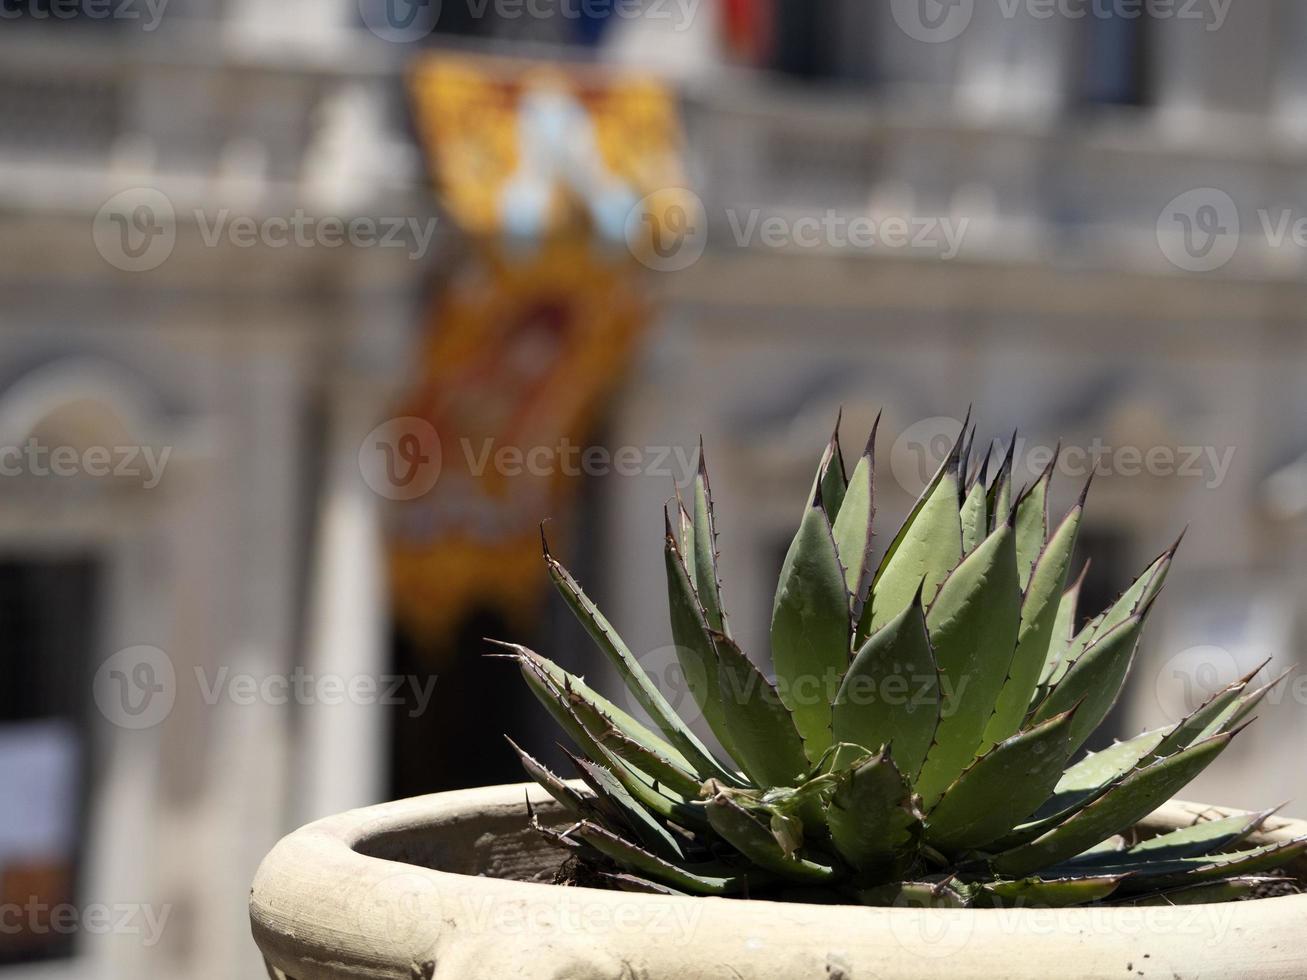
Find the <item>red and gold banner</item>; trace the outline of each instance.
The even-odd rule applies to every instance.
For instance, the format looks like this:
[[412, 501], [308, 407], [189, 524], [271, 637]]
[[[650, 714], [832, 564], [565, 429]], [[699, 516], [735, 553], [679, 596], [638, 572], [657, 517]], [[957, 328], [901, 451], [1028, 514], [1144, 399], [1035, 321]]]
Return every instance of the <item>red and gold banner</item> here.
[[419, 383], [397, 414], [427, 421], [439, 437], [440, 475], [429, 493], [395, 504], [389, 562], [400, 621], [426, 636], [440, 637], [470, 609], [490, 607], [514, 617], [533, 611], [544, 583], [537, 526], [542, 519], [564, 517], [579, 483], [575, 470], [565, 465], [568, 449], [584, 443], [607, 396], [619, 382], [648, 316], [626, 233], [631, 214], [682, 183], [680, 130], [673, 95], [653, 80], [500, 60], [433, 56], [410, 77], [418, 124], [442, 206], [464, 231], [469, 248], [431, 306]]

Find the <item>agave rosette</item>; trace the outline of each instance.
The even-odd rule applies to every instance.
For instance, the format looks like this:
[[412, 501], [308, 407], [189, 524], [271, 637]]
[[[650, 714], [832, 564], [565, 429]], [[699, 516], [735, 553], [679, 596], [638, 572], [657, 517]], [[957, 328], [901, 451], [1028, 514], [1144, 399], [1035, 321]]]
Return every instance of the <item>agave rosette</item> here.
[[772, 679], [768, 679], [732, 638], [718, 574], [713, 502], [703, 456], [693, 486], [666, 517], [665, 556], [672, 637], [689, 688], [721, 751], [708, 746], [677, 713], [606, 618], [545, 546], [550, 577], [655, 727], [649, 727], [551, 661], [519, 645], [503, 645], [530, 687], [582, 754], [572, 757], [580, 780], [564, 781], [515, 745], [527, 772], [571, 815], [571, 826], [539, 831], [613, 886], [645, 892], [936, 906], [1220, 901], [1244, 896], [1307, 849], [1307, 839], [1261, 846], [1245, 844], [1271, 811], [1223, 817], [1141, 841], [1131, 829], [1219, 757], [1269, 688], [1246, 677], [1218, 692], [1185, 719], [1081, 757], [1080, 749], [1119, 699], [1146, 620], [1172, 565], [1174, 546], [1159, 556], [1109, 608], [1077, 628], [1080, 585], [1069, 573], [1086, 495], [1055, 525], [1047, 517], [1053, 464], [1027, 489], [1014, 493], [1012, 449], [989, 481], [989, 456], [973, 467], [966, 423], [962, 434], [876, 566], [872, 567], [874, 435], [849, 475], [835, 434], [825, 452], [777, 587], [771, 626]]

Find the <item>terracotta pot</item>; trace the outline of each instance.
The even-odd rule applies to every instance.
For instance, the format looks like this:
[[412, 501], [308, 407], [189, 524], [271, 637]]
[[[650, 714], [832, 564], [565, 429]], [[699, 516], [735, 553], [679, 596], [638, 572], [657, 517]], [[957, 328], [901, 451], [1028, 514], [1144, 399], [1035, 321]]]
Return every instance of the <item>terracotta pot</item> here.
[[[1175, 907], [984, 910], [918, 910], [787, 904], [757, 901], [646, 896], [545, 884], [561, 858], [527, 828], [526, 796], [545, 820], [562, 821], [560, 810], [534, 786], [515, 785], [429, 796], [353, 811], [314, 823], [284, 838], [264, 860], [253, 885], [250, 907], [253, 933], [275, 979], [320, 980], [366, 977], [399, 980], [512, 980], [839, 980], [973, 978], [1073, 978], [1227, 980], [1307, 977], [1307, 895], [1220, 904]], [[1172, 801], [1141, 825], [1154, 833], [1234, 811]], [[1307, 833], [1304, 821], [1273, 818], [1255, 841], [1261, 843]]]

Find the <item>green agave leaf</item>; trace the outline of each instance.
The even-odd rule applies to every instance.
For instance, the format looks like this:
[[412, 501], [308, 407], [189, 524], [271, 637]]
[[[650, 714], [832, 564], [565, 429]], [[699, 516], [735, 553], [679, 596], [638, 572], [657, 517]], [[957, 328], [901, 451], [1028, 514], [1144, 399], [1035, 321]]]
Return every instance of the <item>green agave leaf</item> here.
[[1265, 697], [1285, 679], [1296, 668], [1290, 667], [1266, 684], [1250, 692], [1242, 693], [1233, 704], [1227, 707], [1221, 714], [1214, 718], [1198, 737], [1202, 738], [1231, 729], [1247, 721], [1252, 713]]
[[1097, 638], [1129, 619], [1149, 608], [1160, 592], [1176, 552], [1183, 538], [1182, 534], [1173, 546], [1158, 557], [1106, 611], [1091, 619], [1075, 637], [1047, 681], [1049, 686], [1058, 684], [1069, 668]]
[[1214, 881], [1160, 892], [1144, 897], [1134, 897], [1124, 902], [1112, 904], [1123, 904], [1135, 906], [1180, 906], [1198, 904], [1212, 904], [1235, 901], [1250, 896], [1260, 887], [1283, 880], [1278, 878], [1246, 877]]
[[925, 838], [928, 843], [945, 854], [959, 854], [983, 847], [1013, 828], [1017, 822], [1035, 812], [1056, 784], [1071, 753], [1072, 722], [1076, 712], [1074, 708], [1000, 743], [969, 766], [952, 784], [935, 807], [928, 812]]
[[823, 456], [816, 479], [816, 485], [813, 497], [819, 492], [828, 521], [833, 523], [841, 509], [846, 492], [847, 480], [839, 438], [839, 429], [842, 413], [842, 408], [837, 417], [835, 428]]
[[[693, 501], [694, 511], [692, 525], [694, 574], [692, 578], [708, 624], [711, 628], [727, 635], [730, 633], [721, 593], [721, 585], [717, 562], [715, 514], [703, 447], [701, 438], [699, 450], [699, 466], [693, 487]], [[688, 556], [692, 552], [683, 552]]]
[[1017, 580], [1014, 529], [1007, 523], [990, 535], [945, 581], [926, 616], [929, 635], [941, 676], [941, 708], [936, 737], [915, 786], [929, 810], [948, 787], [975, 758], [985, 729], [1014, 654], [1020, 619], [1020, 592]]
[[868, 757], [860, 766], [842, 773], [826, 809], [826, 821], [837, 851], [859, 874], [864, 883], [886, 882], [900, 878], [913, 864], [922, 830], [921, 816], [913, 804], [911, 785], [894, 763], [888, 751], [882, 750], [881, 755]]
[[1118, 698], [1129, 671], [1142, 629], [1144, 614], [1132, 617], [1102, 634], [1070, 668], [1063, 680], [1053, 689], [1032, 715], [1035, 721], [1041, 721], [1067, 710], [1075, 703], [1083, 703], [1072, 729], [1072, 751], [1078, 749], [1108, 714]]
[[736, 753], [726, 720], [719, 680], [717, 651], [710, 634], [712, 630], [694, 587], [685, 561], [678, 549], [668, 520], [664, 551], [671, 628], [676, 655], [691, 694], [712, 731], [730, 756]]
[[936, 731], [940, 709], [939, 675], [927, 632], [925, 615], [919, 592], [910, 605], [866, 641], [857, 654], [836, 695], [832, 711], [832, 728], [834, 740], [872, 747], [890, 745], [895, 764], [912, 780], [919, 773]]
[[1201, 737], [1210, 729], [1213, 735], [1220, 728], [1222, 720], [1231, 718], [1237, 710], [1240, 696], [1254, 677], [1269, 663], [1269, 659], [1251, 673], [1229, 685], [1212, 696], [1197, 709], [1177, 724], [1152, 753], [1152, 757], [1163, 757], [1181, 749]]
[[696, 772], [718, 776], [729, 781], [733, 777], [712, 756], [708, 749], [679, 717], [613, 627], [583, 591], [565, 567], [550, 554], [542, 533], [544, 555], [550, 576], [563, 598], [617, 671], [632, 694], [665, 735], [692, 764]]
[[646, 894], [680, 897], [688, 897], [687, 892], [631, 874], [621, 874], [599, 873], [598, 877], [612, 885], [615, 889], [629, 893]]
[[590, 761], [568, 754], [581, 778], [610, 813], [609, 825], [613, 816], [636, 835], [644, 846], [667, 861], [685, 861], [685, 854], [677, 839], [629, 794], [614, 773]]
[[1035, 563], [1044, 551], [1048, 536], [1048, 492], [1060, 450], [1060, 444], [1052, 460], [1036, 482], [1017, 501], [1015, 522], [1017, 543], [1017, 563], [1022, 590], [1027, 588]]
[[1056, 626], [1056, 621], [1083, 512], [1084, 502], [1083, 496], [1056, 530], [1051, 540], [1037, 560], [1025, 589], [1016, 649], [1008, 674], [985, 732], [985, 745], [991, 745], [1011, 736], [1021, 727], [1038, 684], [1039, 676], [1045, 664]]
[[1183, 539], [1182, 535], [1172, 546], [1156, 558], [1108, 610], [1090, 622], [1075, 640], [1071, 654], [1072, 659], [1099, 636], [1149, 607], [1161, 591], [1175, 555]]
[[[965, 495], [965, 490], [970, 488], [971, 461], [977, 433], [977, 425], [972, 424], [963, 426], [962, 441], [960, 456], [959, 473], [964, 489], [960, 501]], [[970, 421], [970, 410], [967, 417]]]
[[[1034, 820], [1020, 826], [1000, 842], [1002, 849], [1007, 849], [1029, 841], [1060, 823], [1117, 784], [1131, 772], [1162, 757], [1159, 747], [1170, 734], [1187, 727], [1188, 718], [1173, 728], [1161, 727], [1117, 743], [1097, 753], [1091, 753], [1064, 773], [1045, 805], [1041, 807]], [[1230, 731], [1233, 724], [1218, 730], [1205, 731], [1198, 737], [1173, 746], [1168, 755], [1196, 741]]]
[[850, 599], [832, 531], [818, 495], [807, 510], [785, 560], [775, 600], [771, 628], [772, 655], [781, 696], [805, 742], [810, 759], [816, 760], [831, 743], [830, 720], [831, 703], [850, 661]]
[[[968, 476], [966, 486], [969, 492], [977, 483], [986, 488], [988, 481], [988, 474], [993, 451], [993, 442], [986, 447], [985, 456]], [[973, 437], [975, 431], [973, 426]]]
[[989, 533], [986, 494], [986, 488], [978, 481], [968, 489], [960, 514], [962, 537], [962, 550], [964, 555], [971, 554]]
[[870, 603], [864, 610], [857, 630], [857, 643], [861, 642], [908, 607], [919, 588], [928, 601], [933, 598], [945, 578], [958, 564], [962, 557], [962, 532], [958, 501], [960, 493], [959, 460], [960, 438], [926, 488], [891, 543], [874, 578]]
[[652, 730], [629, 715], [596, 691], [580, 678], [564, 670], [547, 657], [543, 657], [531, 649], [519, 645], [502, 643], [494, 642], [511, 651], [512, 659], [528, 659], [560, 689], [569, 691], [577, 698], [582, 698], [595, 710], [608, 719], [618, 731], [657, 755], [661, 755], [686, 770], [693, 771], [689, 761], [673, 745], [656, 734]]
[[1038, 685], [1030, 703], [1032, 709], [1044, 695], [1056, 674], [1059, 678], [1065, 672], [1060, 670], [1073, 642], [1080, 593], [1090, 565], [1086, 562], [1075, 582], [1064, 591], [1058, 602], [1053, 628], [1044, 664], [1039, 677]]
[[766, 823], [756, 817], [725, 794], [719, 794], [709, 801], [707, 809], [710, 824], [717, 833], [758, 867], [796, 882], [828, 882], [837, 876], [834, 868], [809, 860], [787, 854]]
[[1175, 888], [1223, 878], [1247, 876], [1285, 866], [1301, 857], [1307, 850], [1307, 838], [1301, 838], [1286, 842], [1279, 842], [1233, 853], [1199, 856], [1162, 861], [1152, 860], [1124, 863], [1111, 869], [1113, 873], [1129, 873], [1130, 879], [1122, 891], [1129, 892], [1150, 891], [1159, 888]]
[[991, 851], [1008, 850], [1029, 842], [1057, 826], [1103, 794], [1127, 775], [1151, 752], [1165, 735], [1166, 729], [1160, 728], [1124, 742], [1119, 742], [1101, 752], [1089, 755], [1063, 774], [1045, 804], [1039, 808], [1034, 819], [1019, 826], [995, 843]]
[[850, 479], [838, 514], [833, 523], [833, 534], [839, 559], [845, 570], [846, 588], [851, 598], [851, 611], [854, 622], [859, 618], [867, 598], [870, 585], [874, 512], [874, 447], [880, 419], [878, 415], [864, 452], [858, 462]]
[[1257, 830], [1278, 808], [1258, 812], [1238, 814], [1223, 818], [1203, 821], [1151, 838], [1121, 849], [1098, 851], [1073, 858], [1064, 865], [1068, 868], [1087, 865], [1104, 866], [1146, 865], [1151, 862], [1163, 862], [1179, 859], [1199, 857], [1228, 849], [1242, 841]]
[[777, 692], [760, 671], [728, 636], [713, 634], [719, 658], [719, 686], [722, 693], [722, 702], [736, 760], [754, 783], [763, 787], [796, 785], [808, 770], [809, 762], [795, 720]]
[[722, 896], [737, 893], [747, 889], [750, 880], [743, 874], [723, 874], [719, 867], [712, 865], [710, 870], [698, 868], [694, 865], [680, 867], [622, 839], [599, 825], [587, 821], [570, 828], [564, 836], [579, 838], [621, 866], [634, 870], [642, 877], [665, 883], [689, 894]]
[[[676, 509], [678, 517], [677, 524], [677, 534], [678, 550], [682, 556], [692, 556], [694, 552], [694, 529], [693, 520], [685, 504], [678, 486], [675, 491]], [[697, 591], [698, 585], [695, 568], [692, 561], [686, 558], [687, 569], [692, 583]]]
[[593, 801], [584, 797], [559, 777], [506, 736], [506, 740], [518, 756], [527, 775], [540, 786], [576, 820], [594, 819], [595, 815], [595, 807]]
[[1064, 908], [1101, 901], [1116, 892], [1123, 880], [1123, 875], [1088, 875], [1090, 876], [1047, 879], [1033, 877], [1016, 880], [989, 882], [980, 886], [976, 904], [990, 904], [1006, 907]]
[[1105, 793], [1061, 824], [1031, 842], [1000, 854], [991, 861], [991, 866], [998, 874], [1015, 877], [1026, 876], [1042, 868], [1059, 864], [1112, 835], [1132, 826], [1159, 806], [1190, 781], [1218, 756], [1232, 738], [1232, 734], [1214, 737], [1146, 767], [1134, 771]]
[[600, 744], [641, 772], [691, 800], [698, 795], [698, 788], [703, 782], [681, 762], [647, 746], [621, 729], [613, 718], [602, 710], [573, 685], [571, 677], [564, 672], [561, 686], [542, 667], [547, 661], [527, 651], [519, 662], [532, 689], [579, 746], [588, 751], [592, 745]]
[[603, 715], [618, 731], [655, 754], [661, 755], [682, 768], [693, 771], [691, 764], [678, 750], [620, 708], [593, 690], [580, 678], [566, 671], [553, 662], [526, 647], [494, 641], [489, 641], [508, 651], [508, 657], [517, 661], [528, 660], [559, 689], [568, 691], [575, 697], [581, 698], [595, 711]]
[[1009, 519], [1012, 509], [1013, 481], [1012, 477], [1018, 432], [1014, 431], [1003, 461], [987, 493], [987, 507], [992, 531]]
[[600, 742], [597, 735], [588, 730], [574, 710], [575, 703], [566, 691], [555, 686], [546, 674], [528, 657], [518, 662], [528, 686], [560, 726], [584, 752], [608, 768], [622, 783], [626, 790], [646, 808], [659, 816], [687, 827], [703, 826], [706, 822], [701, 804], [690, 803], [667, 796], [653, 777], [639, 772], [624, 763]]
[[600, 744], [633, 768], [652, 777], [658, 787], [665, 787], [685, 799], [695, 799], [703, 784], [697, 777], [664, 758], [652, 752], [610, 727], [598, 737]]

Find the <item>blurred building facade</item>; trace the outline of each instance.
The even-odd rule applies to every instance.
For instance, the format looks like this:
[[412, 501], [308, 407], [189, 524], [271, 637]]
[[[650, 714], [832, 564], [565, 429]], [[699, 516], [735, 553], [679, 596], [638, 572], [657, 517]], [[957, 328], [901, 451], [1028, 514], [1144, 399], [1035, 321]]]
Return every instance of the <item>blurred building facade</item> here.
[[[0, 863], [41, 872], [81, 904], [135, 902], [171, 910], [157, 945], [136, 934], [77, 934], [69, 942], [13, 954], [0, 976], [231, 978], [260, 970], [247, 934], [243, 899], [259, 856], [292, 824], [383, 795], [386, 743], [374, 711], [211, 696], [220, 676], [384, 670], [387, 611], [378, 555], [381, 501], [358, 480], [358, 444], [407, 384], [429, 284], [459, 243], [444, 231], [429, 256], [381, 248], [244, 246], [213, 229], [223, 217], [436, 216], [404, 104], [403, 71], [415, 50], [438, 46], [657, 67], [680, 87], [706, 253], [689, 267], [647, 275], [661, 312], [645, 353], [610, 412], [608, 446], [691, 447], [704, 435], [720, 505], [726, 595], [745, 645], [764, 650], [770, 586], [818, 450], [842, 404], [850, 447], [882, 408], [881, 520], [902, 516], [942, 432], [975, 401], [990, 439], [1023, 424], [1029, 446], [1088, 445], [1201, 454], [1189, 472], [1149, 476], [1121, 460], [1098, 480], [1087, 537], [1102, 601], [1189, 523], [1183, 562], [1139, 663], [1135, 699], [1119, 711], [1120, 730], [1163, 721], [1198, 682], [1253, 667], [1263, 654], [1289, 667], [1303, 632], [1298, 600], [1307, 584], [1303, 457], [1307, 450], [1307, 253], [1257, 237], [1252, 213], [1298, 202], [1307, 148], [1307, 10], [1288, 0], [1249, 0], [1192, 23], [1006, 13], [980, 1], [957, 39], [915, 39], [885, 3], [698, 3], [676, 28], [653, 16], [586, 25], [549, 3], [538, 17], [466, 16], [446, 0], [444, 30], [404, 45], [377, 36], [374, 7], [341, 0], [170, 0], [158, 19], [60, 18], [36, 0], [2, 7], [0, 57], [0, 443], [72, 448], [151, 447], [162, 467], [54, 478], [35, 463], [7, 481], [0, 517], [0, 616], [17, 640], [2, 656], [26, 694], [0, 701], [0, 772], [55, 774], [26, 810], [7, 806]], [[665, 651], [657, 511], [670, 491], [663, 473], [601, 482], [586, 530], [598, 595], [637, 651]], [[1266, 772], [1291, 772], [1301, 713], [1288, 698], [1233, 753], [1196, 791], [1261, 807], [1307, 791], [1307, 779], [1267, 781]], [[1235, 255], [1219, 269], [1197, 274], [1169, 260], [1158, 222], [1181, 193], [1221, 189], [1248, 213]], [[179, 679], [167, 717], [146, 728], [127, 727], [89, 693], [121, 650], [160, 649]], [[175, 238], [159, 266], [114, 246], [97, 214], [132, 188], [160, 191], [174, 210]], [[771, 218], [792, 231], [804, 217], [844, 230], [854, 218], [966, 230], [919, 248], [763, 235]], [[1079, 488], [1072, 474], [1058, 480], [1055, 506], [1068, 507]], [[42, 838], [25, 830], [44, 818], [63, 828]]]

